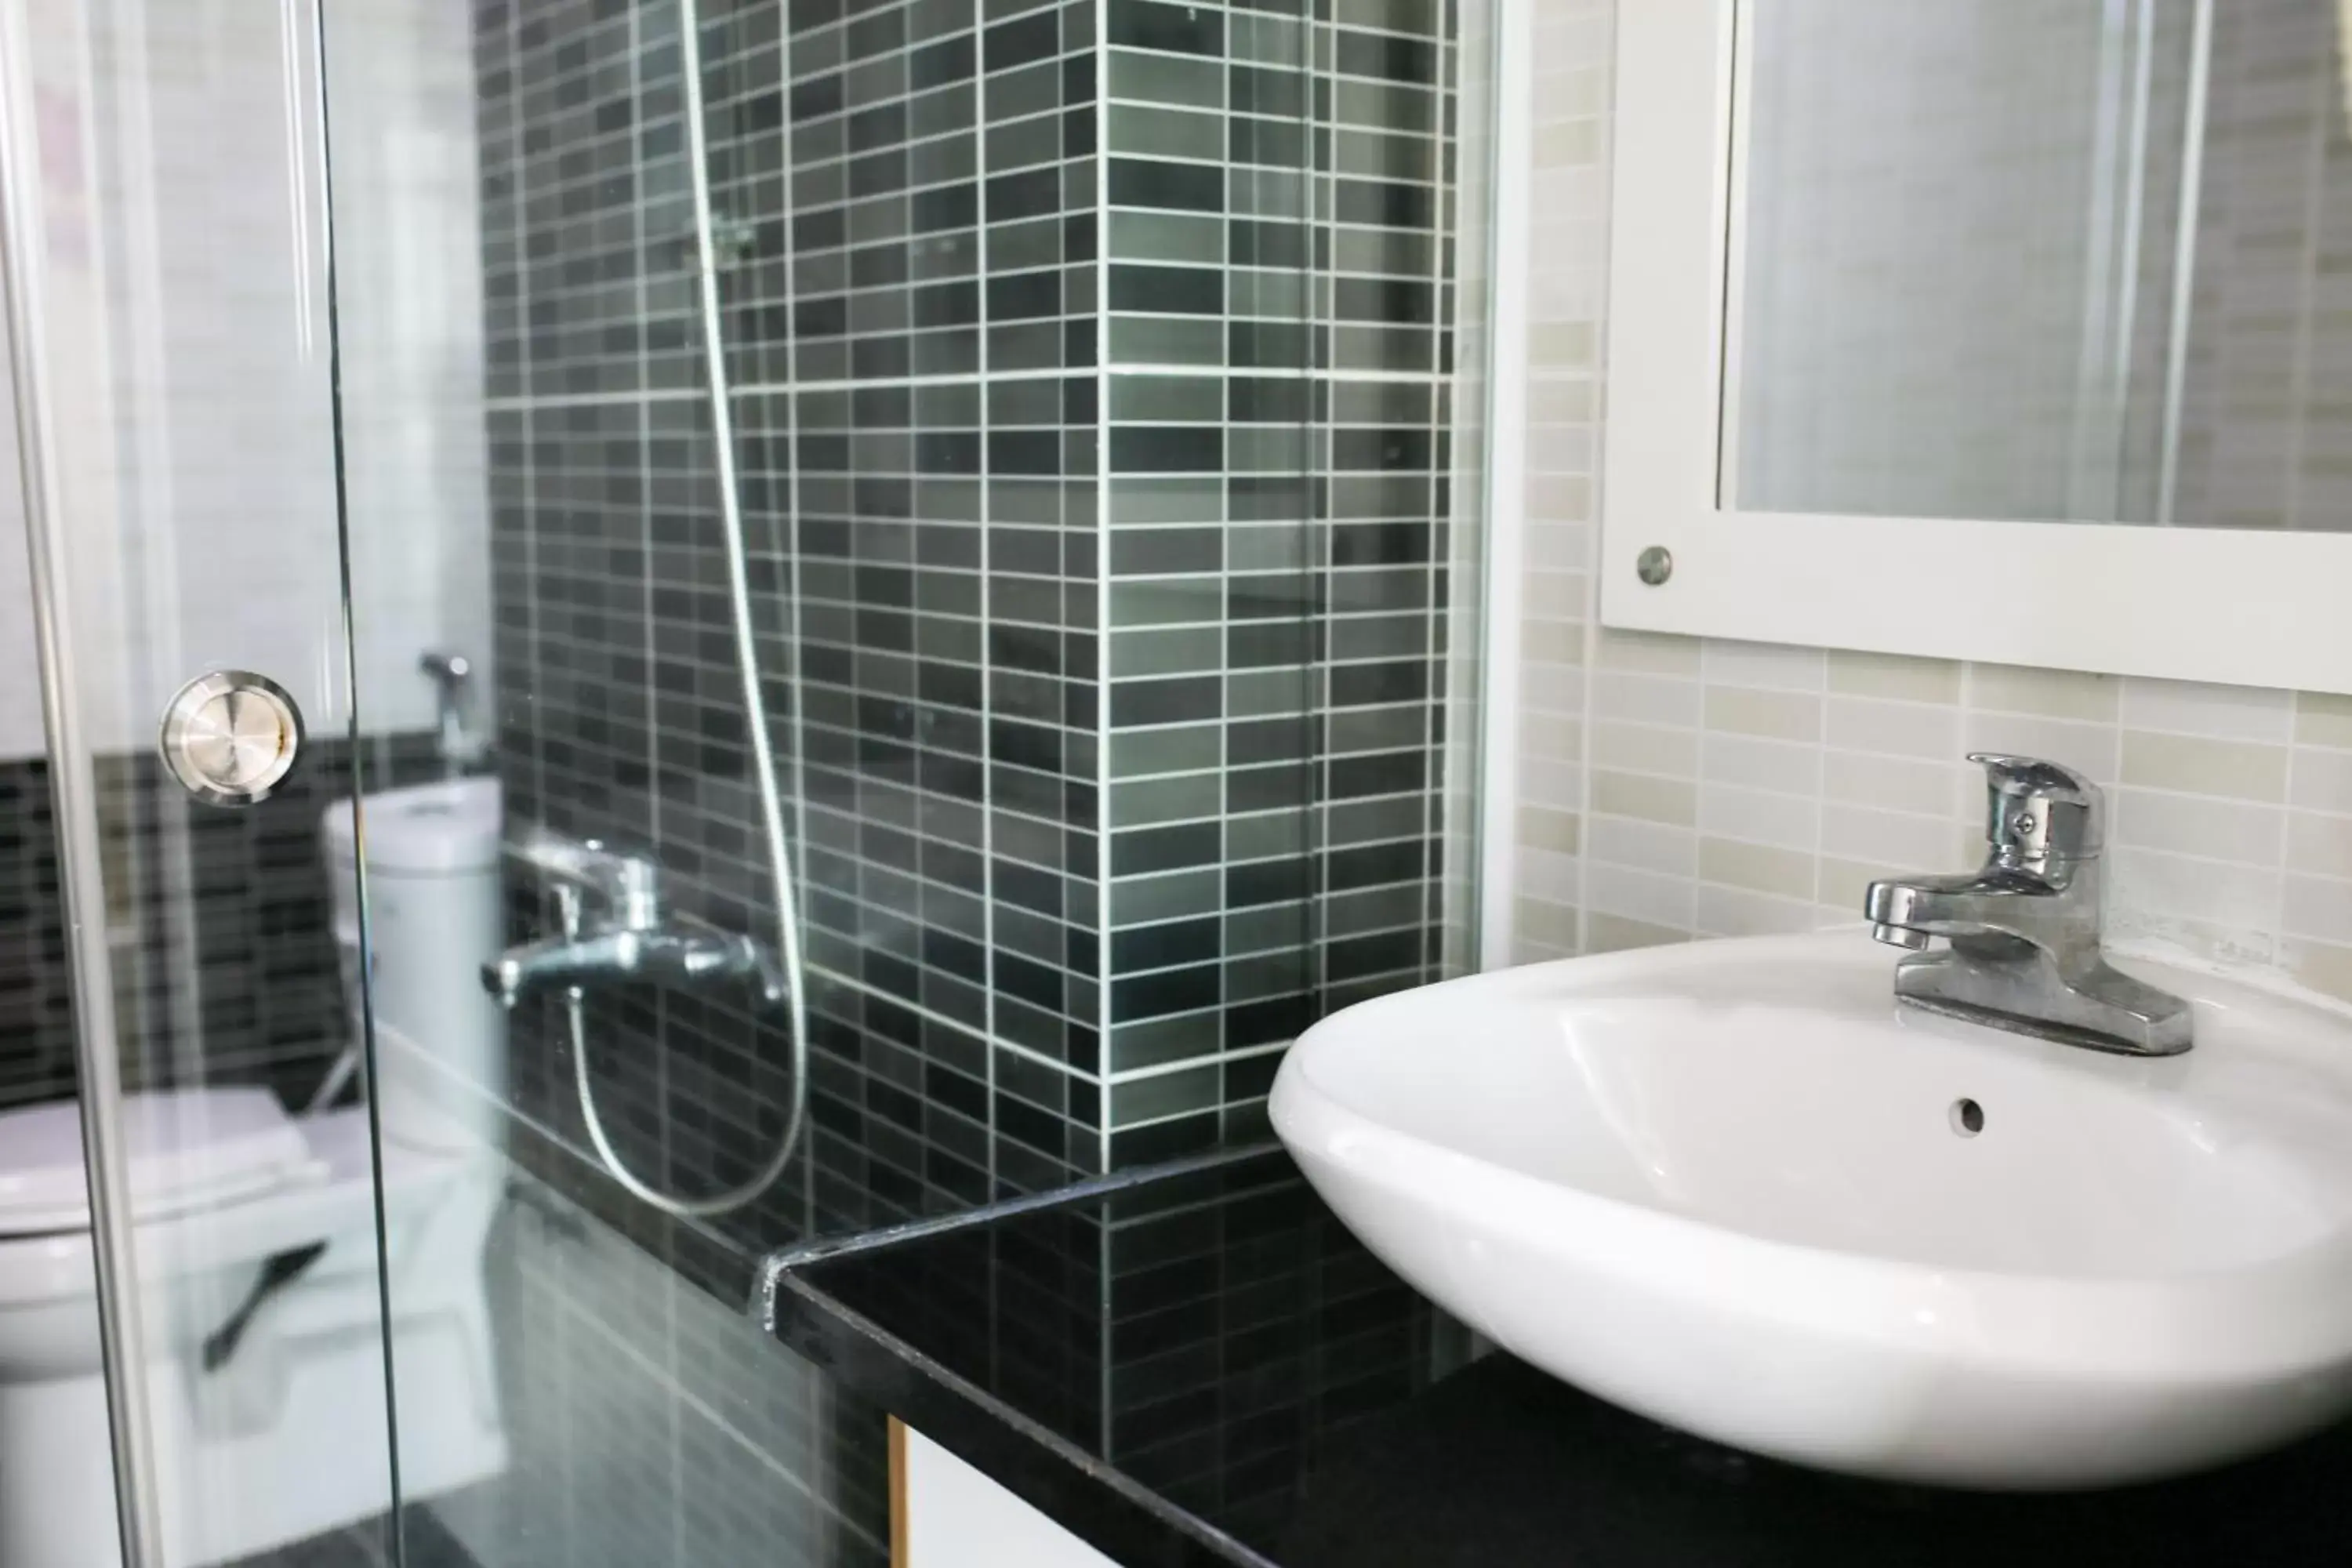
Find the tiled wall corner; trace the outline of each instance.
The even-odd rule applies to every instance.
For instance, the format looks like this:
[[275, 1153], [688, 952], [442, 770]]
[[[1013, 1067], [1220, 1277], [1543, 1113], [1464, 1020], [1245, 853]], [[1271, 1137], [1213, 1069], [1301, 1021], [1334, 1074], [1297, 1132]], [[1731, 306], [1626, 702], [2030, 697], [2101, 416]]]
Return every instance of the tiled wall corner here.
[[1587, 687], [1593, 636], [1591, 563], [1595, 548], [1602, 398], [1601, 363], [1606, 272], [1610, 77], [1613, 6], [1606, 0], [1556, 0], [1536, 7], [1533, 55], [1534, 147], [1528, 189], [1504, 197], [1528, 201], [1532, 251], [1526, 395], [1528, 423], [1519, 635], [1523, 664], [1518, 734], [1517, 879], [1512, 920], [1516, 962], [1567, 955], [1582, 946], [1579, 888], [1587, 833]]
[[[1445, 689], [1438, 677], [1446, 634], [1454, 279], [1449, 268], [1457, 46], [1444, 6], [1340, 0], [1324, 19], [1108, 0], [1106, 581], [1107, 727], [1108, 1163], [1118, 1166], [1264, 1133], [1264, 1100], [1286, 1044], [1328, 1007], [1437, 977]], [[1177, 158], [1222, 157], [1230, 166], [1222, 191], [1181, 181], [1206, 166]]]
[[[1433, 0], [1342, 0], [1322, 17], [1151, 1], [782, 6], [770, 0], [703, 16], [714, 202], [744, 233], [722, 278], [761, 636], [800, 848], [814, 1008], [809, 1228], [877, 1223], [1259, 1134], [1280, 1049], [1325, 1008], [1439, 973], [1449, 539], [1454, 82], [1461, 50]], [[773, 918], [752, 816], [685, 260], [691, 237], [671, 7], [520, 0], [481, 7], [478, 33], [501, 738], [509, 816], [657, 848], [684, 905], [737, 930]], [[747, 1175], [773, 1137], [786, 1040], [759, 1019], [669, 999], [656, 1016], [591, 1018], [598, 1080], [649, 1113], [618, 1135], [630, 1156], [692, 1188]], [[519, 1010], [516, 1100], [556, 1127], [571, 1126], [560, 1017]]]
[[1706, 937], [1801, 930], [1857, 920], [1863, 885], [1885, 869], [1958, 869], [1981, 858], [1982, 789], [1969, 750], [2047, 754], [2087, 772], [2110, 794], [2110, 928], [2121, 936], [2154, 936], [2221, 961], [2272, 966], [2329, 994], [2352, 999], [2352, 698], [1601, 630], [1593, 601], [1605, 269], [1611, 0], [1548, 0], [1538, 6], [1528, 513], [1514, 956], [1519, 962]]

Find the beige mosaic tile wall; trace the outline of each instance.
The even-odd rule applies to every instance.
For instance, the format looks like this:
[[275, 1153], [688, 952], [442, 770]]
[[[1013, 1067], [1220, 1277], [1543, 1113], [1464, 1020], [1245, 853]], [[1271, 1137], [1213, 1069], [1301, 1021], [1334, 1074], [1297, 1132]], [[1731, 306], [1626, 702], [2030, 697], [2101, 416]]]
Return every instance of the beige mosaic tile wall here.
[[1593, 613], [1605, 310], [1612, 0], [1538, 0], [1530, 367], [1514, 957], [1520, 962], [1706, 936], [1797, 930], [1856, 919], [1862, 886], [1878, 869], [1958, 869], [1981, 857], [1981, 773], [1961, 759], [1968, 750], [2012, 750], [2053, 757], [2091, 773], [2110, 791], [2110, 928], [2126, 935], [2158, 935], [2218, 957], [2277, 966], [2335, 994], [2352, 996], [2352, 698], [1602, 631]]

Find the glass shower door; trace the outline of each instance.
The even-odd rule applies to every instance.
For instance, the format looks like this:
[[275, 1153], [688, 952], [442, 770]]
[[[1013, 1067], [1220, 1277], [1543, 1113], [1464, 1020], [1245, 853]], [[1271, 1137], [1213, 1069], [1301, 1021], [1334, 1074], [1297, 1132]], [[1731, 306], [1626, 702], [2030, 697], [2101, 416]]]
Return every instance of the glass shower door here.
[[[386, 1561], [394, 1494], [383, 1260], [453, 1208], [448, 1171], [380, 1152], [366, 1094], [354, 797], [394, 757], [357, 719], [345, 626], [320, 92], [313, 13], [238, 0], [5, 0], [0, 6], [0, 190], [5, 192], [10, 471], [0, 493], [0, 1559], [16, 1568], [239, 1563]], [[467, 1457], [478, 1469], [499, 1462], [494, 1438]]]

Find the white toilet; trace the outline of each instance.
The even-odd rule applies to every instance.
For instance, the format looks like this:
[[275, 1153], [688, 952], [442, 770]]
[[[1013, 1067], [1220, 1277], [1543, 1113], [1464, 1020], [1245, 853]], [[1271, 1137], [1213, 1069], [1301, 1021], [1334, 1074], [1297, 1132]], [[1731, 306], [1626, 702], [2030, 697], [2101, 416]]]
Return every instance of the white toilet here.
[[[145, 1352], [142, 1369], [168, 1562], [179, 1568], [233, 1560], [383, 1512], [392, 1500], [367, 1107], [292, 1117], [263, 1089], [200, 1089], [128, 1096], [122, 1111]], [[409, 1501], [491, 1477], [506, 1466], [482, 1275], [484, 1242], [505, 1183], [494, 1091], [502, 1084], [503, 1025], [493, 1004], [471, 1018], [452, 998], [478, 997], [475, 968], [498, 944], [499, 799], [495, 780], [470, 780], [370, 796], [365, 804], [373, 907], [398, 913], [374, 921], [383, 1211], [402, 1498]], [[78, 1105], [66, 1101], [0, 1112], [0, 1568], [99, 1568], [120, 1562]], [[223, 1331], [250, 1299], [268, 1260], [324, 1244], [316, 1259], [261, 1300], [234, 1338]], [[351, 925], [351, 814], [343, 805], [327, 814], [331, 873]]]
[[[505, 948], [499, 876], [502, 799], [499, 780], [483, 776], [368, 795], [363, 800], [370, 944], [373, 964], [373, 1001], [383, 1125], [386, 1142], [431, 1152], [499, 1151], [504, 1146], [506, 1016], [479, 983], [480, 966]], [[347, 803], [336, 803], [321, 823], [335, 900], [335, 934], [342, 953], [347, 999], [356, 1010], [360, 925], [352, 817]]]

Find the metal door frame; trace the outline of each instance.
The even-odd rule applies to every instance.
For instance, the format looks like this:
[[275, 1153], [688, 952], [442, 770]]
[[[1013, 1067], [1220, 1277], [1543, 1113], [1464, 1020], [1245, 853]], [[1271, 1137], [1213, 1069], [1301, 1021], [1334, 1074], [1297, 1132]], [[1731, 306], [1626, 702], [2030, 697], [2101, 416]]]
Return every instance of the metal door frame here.
[[48, 382], [37, 140], [29, 40], [21, 5], [0, 3], [0, 289], [5, 308], [53, 815], [58, 842], [97, 1297], [97, 1314], [110, 1426], [119, 1531], [125, 1568], [163, 1568], [157, 1471], [152, 1451], [129, 1188], [121, 1122], [121, 1084], [94, 770], [75, 697], [76, 647], [69, 517], [58, 489], [53, 407]]

